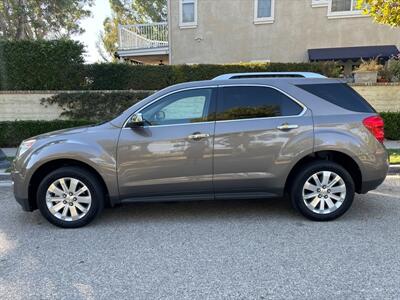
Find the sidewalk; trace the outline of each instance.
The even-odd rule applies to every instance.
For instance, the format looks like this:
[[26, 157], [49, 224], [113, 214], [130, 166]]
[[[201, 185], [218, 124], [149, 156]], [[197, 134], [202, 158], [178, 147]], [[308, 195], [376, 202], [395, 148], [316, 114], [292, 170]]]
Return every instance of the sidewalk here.
[[1, 148], [1, 149], [6, 156], [9, 157], [15, 157], [17, 150], [17, 148]]
[[10, 167], [10, 162], [5, 158], [9, 157], [13, 157], [16, 155], [17, 149], [18, 148], [0, 148], [0, 180], [3, 180], [4, 175], [2, 174], [5, 174], [7, 169]]
[[7, 161], [7, 156], [0, 148], [0, 172], [4, 172], [1, 170], [8, 168], [10, 164], [8, 160]]

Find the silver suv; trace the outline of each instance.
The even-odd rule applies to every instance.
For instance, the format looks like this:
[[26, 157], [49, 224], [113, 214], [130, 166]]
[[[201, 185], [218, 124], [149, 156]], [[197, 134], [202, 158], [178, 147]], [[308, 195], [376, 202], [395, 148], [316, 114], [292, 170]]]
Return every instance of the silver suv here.
[[13, 167], [14, 192], [16, 199], [27, 212], [38, 208], [47, 220], [60, 227], [80, 227], [92, 221], [102, 210], [105, 205], [112, 206], [123, 203], [140, 201], [223, 200], [242, 198], [261, 199], [289, 195], [294, 207], [309, 219], [320, 221], [332, 220], [344, 214], [351, 206], [355, 193], [365, 193], [379, 186], [385, 179], [388, 169], [388, 155], [382, 143], [384, 138], [383, 121], [369, 104], [351, 88], [340, 81], [325, 78], [317, 74], [229, 74], [214, 80], [181, 84], [164, 89], [136, 104], [111, 121], [95, 126], [65, 130], [42, 135], [24, 141], [20, 146]]

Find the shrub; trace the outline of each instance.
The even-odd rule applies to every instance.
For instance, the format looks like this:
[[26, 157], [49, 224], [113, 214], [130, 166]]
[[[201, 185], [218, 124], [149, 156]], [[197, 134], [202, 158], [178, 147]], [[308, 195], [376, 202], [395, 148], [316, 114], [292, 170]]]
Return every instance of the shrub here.
[[42, 40], [38, 41], [0, 41], [0, 89], [5, 90], [59, 90], [80, 89], [84, 85], [83, 47], [80, 43], [69, 40], [63, 40], [45, 41]]
[[95, 90], [158, 90], [174, 83], [175, 83], [171, 66], [136, 65], [109, 63], [104, 63], [102, 64], [94, 64], [86, 66], [86, 89]]
[[400, 140], [400, 112], [382, 112], [380, 114], [384, 120], [385, 124], [385, 135], [387, 139], [394, 140]]
[[0, 121], [0, 147], [15, 147], [19, 145], [22, 140], [44, 133], [62, 129], [81, 126], [91, 124], [94, 122], [82, 120], [55, 120], [53, 121]]
[[391, 80], [399, 81], [400, 79], [400, 60], [398, 59], [394, 59], [390, 60], [388, 65], [388, 69], [392, 76]]
[[129, 107], [148, 96], [149, 96], [150, 92], [136, 92], [125, 91], [121, 92], [99, 92], [61, 93], [49, 98], [42, 99], [42, 105], [51, 104], [56, 104], [63, 109], [62, 116], [68, 117], [70, 119], [97, 121], [104, 121], [112, 119]]
[[138, 90], [158, 90], [173, 84], [191, 81], [209, 80], [221, 74], [243, 72], [286, 72], [290, 71], [305, 72], [315, 72], [323, 74], [329, 77], [338, 77], [340, 73], [340, 68], [334, 62], [321, 62], [317, 63], [276, 63], [264, 64], [266, 63], [209, 65], [205, 64], [193, 65], [180, 65], [158, 66], [144, 65], [112, 64], [94, 64], [86, 66], [86, 88], [93, 90], [125, 90], [129, 89]]
[[366, 61], [365, 62], [362, 58], [362, 63], [358, 66], [354, 72], [379, 72], [383, 70], [383, 66], [380, 64], [379, 63], [378, 58]]

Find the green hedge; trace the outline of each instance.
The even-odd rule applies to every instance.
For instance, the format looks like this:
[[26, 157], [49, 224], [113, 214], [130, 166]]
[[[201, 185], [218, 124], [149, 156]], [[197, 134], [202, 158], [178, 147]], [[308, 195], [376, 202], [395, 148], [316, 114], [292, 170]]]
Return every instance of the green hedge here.
[[48, 98], [42, 99], [42, 105], [55, 104], [63, 109], [62, 116], [66, 117], [73, 120], [88, 120], [96, 122], [109, 120], [117, 116], [122, 112], [134, 104], [150, 95], [150, 93], [141, 92], [141, 93], [126, 91], [121, 92], [91, 92], [69, 93], [61, 93]]
[[380, 113], [380, 114], [384, 120], [385, 124], [385, 136], [387, 139], [394, 140], [400, 140], [400, 112], [382, 112], [384, 113]]
[[0, 41], [0, 90], [60, 90], [81, 89], [85, 82], [85, 68], [83, 64], [83, 46], [78, 42], [67, 40], [57, 40], [53, 41]]
[[15, 147], [19, 145], [22, 140], [44, 133], [62, 129], [81, 126], [90, 124], [94, 123], [90, 121], [76, 120], [57, 120], [55, 121], [4, 121], [0, 122], [0, 147]]
[[228, 73], [249, 72], [286, 72], [290, 71], [307, 72], [314, 72], [323, 74], [329, 77], [338, 77], [341, 71], [336, 64], [331, 62], [322, 62], [320, 63], [299, 63], [241, 64], [211, 65], [204, 64], [196, 65], [168, 65], [163, 66], [141, 65], [115, 64], [94, 64], [86, 66], [86, 79], [87, 83], [86, 88], [93, 90], [124, 90], [128, 89], [139, 90], [158, 90], [173, 84], [192, 81], [208, 80], [220, 75]]
[[40, 40], [38, 41], [0, 41], [0, 90], [130, 90], [158, 90], [170, 85], [187, 81], [208, 80], [225, 73], [270, 71], [272, 72], [305, 71], [321, 73], [329, 77], [338, 77], [340, 70], [334, 62], [306, 63], [261, 63], [214, 65], [174, 65], [168, 66], [134, 65], [119, 63], [83, 64], [84, 46], [78, 42], [69, 40], [62, 40], [46, 41]]

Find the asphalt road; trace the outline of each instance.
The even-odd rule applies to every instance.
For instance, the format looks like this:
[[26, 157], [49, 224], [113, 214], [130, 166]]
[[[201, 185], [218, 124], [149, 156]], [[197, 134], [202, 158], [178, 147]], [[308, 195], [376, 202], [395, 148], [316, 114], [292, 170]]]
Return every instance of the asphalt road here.
[[61, 230], [47, 223], [38, 212], [24, 213], [14, 201], [10, 187], [0, 187], [0, 299], [259, 299], [356, 299], [400, 299], [400, 176], [392, 176], [376, 191], [357, 197], [351, 210], [339, 220], [327, 223], [309, 222], [293, 211], [286, 200], [206, 202], [163, 204], [136, 204], [106, 210], [101, 217], [89, 226], [78, 230]]

